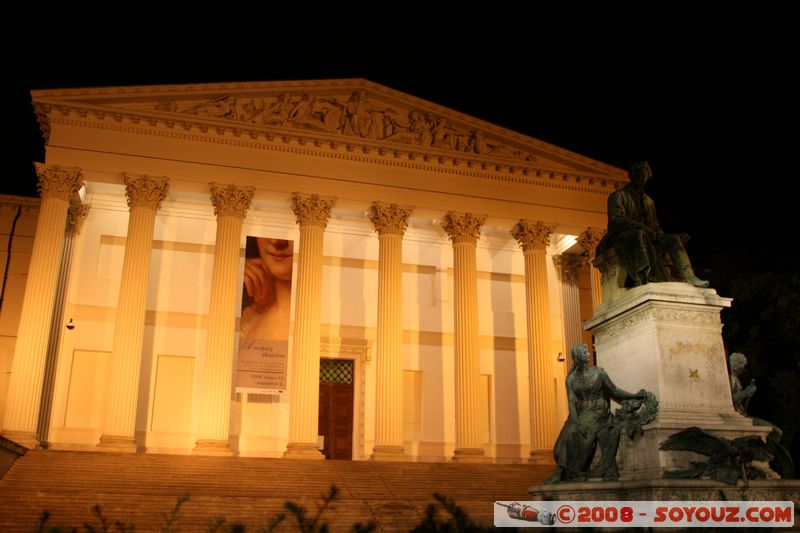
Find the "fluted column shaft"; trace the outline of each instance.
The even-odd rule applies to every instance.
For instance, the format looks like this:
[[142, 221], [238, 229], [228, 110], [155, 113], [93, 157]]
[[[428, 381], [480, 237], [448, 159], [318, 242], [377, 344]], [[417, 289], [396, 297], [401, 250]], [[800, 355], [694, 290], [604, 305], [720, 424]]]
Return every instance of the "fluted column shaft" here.
[[254, 192], [253, 187], [239, 188], [232, 185], [211, 184], [211, 197], [217, 219], [215, 250], [212, 275], [206, 355], [202, 375], [202, 397], [198, 438], [193, 453], [200, 455], [232, 455], [229, 440], [231, 389], [236, 322], [236, 300], [241, 287], [238, 283], [239, 260], [242, 224]]
[[481, 421], [480, 356], [478, 326], [476, 244], [480, 234], [480, 229], [486, 219], [485, 215], [461, 214], [450, 211], [445, 217], [443, 227], [450, 237], [453, 247], [454, 281], [454, 339], [455, 365], [455, 405], [456, 427], [454, 461], [464, 462], [486, 460], [483, 444]]
[[320, 322], [323, 249], [324, 231], [334, 199], [295, 193], [293, 200], [293, 208], [300, 226], [300, 236], [295, 321], [293, 341], [293, 354], [291, 366], [289, 434], [289, 440], [284, 458], [319, 459], [324, 458], [318, 449], [319, 378]]
[[370, 218], [379, 234], [377, 353], [377, 364], [375, 442], [372, 455], [372, 460], [404, 460], [403, 433], [402, 297], [402, 240], [411, 208], [400, 207], [395, 204], [388, 205], [377, 203], [373, 204]]
[[[583, 331], [580, 308], [579, 275], [582, 267], [586, 260], [585, 256], [574, 254], [563, 254], [553, 257], [560, 280], [562, 312], [562, 322], [564, 334], [563, 360], [557, 365], [562, 381], [559, 390], [555, 390], [558, 398], [566, 399], [566, 391], [564, 385], [568, 374], [571, 368], [571, 349], [574, 345], [583, 342]], [[561, 409], [557, 425], [562, 426], [568, 415], [568, 409]]]
[[39, 408], [37, 431], [37, 437], [41, 443], [47, 442], [51, 421], [51, 415], [55, 380], [62, 334], [65, 330], [64, 315], [67, 291], [73, 257], [75, 240], [81, 230], [89, 212], [89, 205], [76, 202], [73, 201], [68, 209], [64, 243], [60, 263], [58, 279], [55, 290], [54, 307], [50, 326], [48, 346], [44, 368], [41, 400]]
[[155, 219], [156, 213], [168, 190], [167, 178], [124, 175], [130, 213], [126, 241], [112, 350], [106, 407], [102, 433], [98, 447], [110, 451], [136, 452], [135, 432], [140, 370], [142, 357], [145, 320], [145, 311]]
[[594, 309], [601, 305], [603, 301], [602, 286], [602, 276], [600, 270], [593, 266], [593, 262], [596, 256], [596, 249], [606, 232], [600, 228], [588, 227], [579, 237], [578, 244], [584, 248], [587, 254], [590, 267], [590, 276], [592, 300]]
[[56, 295], [60, 261], [64, 243], [67, 212], [70, 199], [82, 185], [81, 169], [45, 165], [36, 163], [41, 202], [29, 268], [24, 300], [22, 305], [3, 423], [3, 435], [28, 448], [35, 448], [38, 444], [36, 429], [41, 397], [45, 362], [48, 346], [48, 337]]
[[531, 443], [530, 462], [544, 464], [552, 463], [552, 451], [557, 433], [555, 399], [553, 389], [553, 379], [550, 312], [547, 278], [546, 250], [554, 225], [538, 221], [520, 220], [512, 231], [512, 235], [519, 241], [524, 253], [528, 344], [531, 433]]
[[[563, 254], [554, 258], [556, 262], [561, 282], [561, 292], [566, 351], [565, 354], [569, 354], [572, 346], [583, 342], [583, 330], [580, 312], [580, 304], [579, 281], [580, 270], [587, 260], [582, 255]], [[567, 355], [567, 360], [571, 359]]]
[[602, 290], [602, 276], [600, 270], [591, 265], [590, 272], [591, 291], [593, 307], [595, 309], [603, 303]]

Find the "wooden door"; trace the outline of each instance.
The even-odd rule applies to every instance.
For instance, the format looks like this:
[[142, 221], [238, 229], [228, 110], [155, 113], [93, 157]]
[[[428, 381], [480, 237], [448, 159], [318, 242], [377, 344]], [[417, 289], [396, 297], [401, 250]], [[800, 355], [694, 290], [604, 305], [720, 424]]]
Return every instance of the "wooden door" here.
[[352, 360], [331, 359], [320, 359], [319, 410], [319, 434], [324, 437], [324, 445], [322, 452], [327, 459], [352, 459], [352, 446], [354, 399], [353, 369], [354, 365]]

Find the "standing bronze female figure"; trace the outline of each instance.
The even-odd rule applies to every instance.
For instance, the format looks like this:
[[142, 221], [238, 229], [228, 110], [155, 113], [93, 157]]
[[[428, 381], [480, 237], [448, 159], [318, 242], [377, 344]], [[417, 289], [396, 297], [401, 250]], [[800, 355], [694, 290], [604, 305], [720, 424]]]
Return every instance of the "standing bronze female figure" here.
[[[620, 428], [614, 424], [614, 419], [610, 410], [610, 399], [620, 402], [624, 400], [637, 400], [643, 403], [648, 397], [648, 392], [642, 390], [635, 394], [617, 388], [602, 368], [588, 365], [590, 354], [586, 344], [576, 344], [571, 351], [573, 365], [566, 379], [566, 384], [569, 409], [569, 416], [557, 439], [554, 450], [556, 469], [546, 483], [555, 483], [561, 481], [584, 481], [590, 477], [601, 477], [605, 480], [618, 480], [618, 471], [615, 457], [620, 435]], [[594, 471], [589, 472], [598, 444], [601, 452], [600, 464]]]

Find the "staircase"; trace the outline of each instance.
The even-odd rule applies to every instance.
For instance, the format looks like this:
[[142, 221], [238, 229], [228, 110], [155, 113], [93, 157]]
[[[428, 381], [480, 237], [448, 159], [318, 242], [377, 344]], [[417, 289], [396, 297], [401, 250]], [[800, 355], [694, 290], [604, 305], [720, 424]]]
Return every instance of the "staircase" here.
[[[36, 532], [42, 511], [50, 512], [48, 524], [81, 528], [85, 522], [97, 528], [101, 521], [91, 512], [96, 503], [112, 525], [108, 531], [117, 531], [116, 520], [135, 524], [137, 532], [160, 532], [165, 525], [165, 518], [183, 494], [189, 497], [177, 514], [171, 531], [206, 532], [216, 517], [226, 517], [226, 525], [237, 522], [246, 525], [248, 533], [266, 526], [271, 518], [284, 511], [284, 502], [288, 500], [304, 507], [313, 515], [321, 498], [334, 484], [339, 490], [338, 496], [323, 518], [334, 531], [349, 530], [353, 523], [375, 521], [379, 531], [408, 531], [421, 521], [435, 491], [453, 500], [477, 522], [493, 523], [493, 500], [528, 500], [527, 487], [539, 483], [550, 474], [550, 466], [432, 463], [382, 463], [347, 461], [308, 461], [238, 457], [234, 458], [144, 454], [125, 454], [32, 450], [19, 459], [0, 482], [0, 532]], [[279, 531], [297, 531], [293, 517], [287, 517]]]

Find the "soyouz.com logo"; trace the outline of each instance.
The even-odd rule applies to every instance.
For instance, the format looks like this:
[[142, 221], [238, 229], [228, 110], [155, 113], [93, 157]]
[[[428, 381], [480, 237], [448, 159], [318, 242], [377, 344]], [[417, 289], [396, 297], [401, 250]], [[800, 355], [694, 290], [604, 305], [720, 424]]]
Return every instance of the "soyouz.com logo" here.
[[794, 523], [794, 504], [790, 501], [572, 501], [496, 501], [494, 507], [494, 525], [498, 527], [678, 527], [682, 526], [701, 527], [792, 527]]

